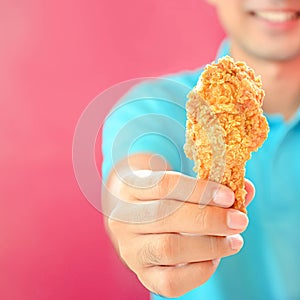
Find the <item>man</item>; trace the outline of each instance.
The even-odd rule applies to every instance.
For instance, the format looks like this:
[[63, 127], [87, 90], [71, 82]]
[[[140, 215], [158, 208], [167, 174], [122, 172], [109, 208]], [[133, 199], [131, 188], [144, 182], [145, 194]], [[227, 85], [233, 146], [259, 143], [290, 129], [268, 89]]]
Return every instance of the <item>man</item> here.
[[[113, 198], [120, 198], [121, 202], [135, 204], [134, 209], [128, 210], [116, 205], [106, 221], [107, 229], [120, 256], [130, 269], [135, 272], [142, 284], [152, 292], [152, 299], [159, 299], [163, 296], [184, 299], [214, 299], [218, 300], [249, 299], [300, 299], [300, 287], [298, 283], [300, 276], [300, 236], [297, 230], [300, 226], [300, 205], [298, 199], [300, 192], [300, 158], [298, 154], [300, 147], [300, 25], [300, 2], [296, 0], [209, 0], [215, 6], [228, 38], [221, 46], [218, 56], [230, 55], [236, 60], [243, 60], [261, 76], [266, 94], [263, 107], [270, 126], [269, 137], [261, 149], [253, 155], [246, 168], [246, 174], [256, 186], [256, 198], [248, 210], [251, 222], [248, 227], [248, 218], [245, 214], [229, 208], [234, 200], [232, 191], [218, 184], [195, 179], [191, 170], [193, 165], [183, 155], [184, 133], [173, 134], [179, 122], [183, 127], [186, 120], [183, 107], [187, 91], [195, 85], [201, 71], [181, 73], [158, 81], [144, 83], [131, 91], [124, 101], [108, 119], [103, 134], [104, 174], [107, 179], [105, 201], [109, 201]], [[124, 152], [116, 141], [121, 136], [122, 142], [136, 136]], [[254, 187], [247, 181], [247, 204], [254, 197]], [[244, 241], [239, 233], [247, 229], [243, 235], [246, 245], [240, 253]], [[131, 135], [138, 128], [138, 133]], [[163, 202], [159, 199], [168, 199]]]

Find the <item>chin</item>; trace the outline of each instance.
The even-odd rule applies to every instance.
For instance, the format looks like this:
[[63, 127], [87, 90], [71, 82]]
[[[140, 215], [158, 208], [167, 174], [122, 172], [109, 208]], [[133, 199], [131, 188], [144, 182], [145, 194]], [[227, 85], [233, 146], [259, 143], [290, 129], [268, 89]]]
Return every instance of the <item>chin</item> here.
[[[253, 48], [253, 44], [243, 47], [245, 51], [249, 53], [250, 55], [264, 60], [281, 62], [293, 60], [298, 59], [300, 59], [300, 44], [298, 45], [285, 45], [281, 44], [281, 45], [276, 44], [276, 45], [270, 43], [264, 47], [261, 46], [262, 44], [257, 43]], [[259, 47], [255, 46], [260, 45]]]
[[288, 52], [279, 50], [277, 51], [271, 50], [273, 51], [264, 51], [266, 52], [261, 51], [261, 52], [256, 54], [257, 56], [258, 57], [264, 60], [272, 61], [277, 62], [285, 62], [294, 60], [298, 58], [299, 60], [300, 58], [300, 53], [298, 52]]

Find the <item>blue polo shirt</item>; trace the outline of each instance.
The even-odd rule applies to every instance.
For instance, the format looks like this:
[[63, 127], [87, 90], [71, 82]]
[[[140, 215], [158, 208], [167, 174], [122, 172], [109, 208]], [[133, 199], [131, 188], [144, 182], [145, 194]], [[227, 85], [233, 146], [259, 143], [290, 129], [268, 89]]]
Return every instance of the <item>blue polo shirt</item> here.
[[[253, 154], [246, 167], [246, 175], [256, 186], [256, 195], [254, 200], [248, 208], [250, 223], [243, 235], [245, 243], [241, 251], [234, 256], [223, 258], [215, 274], [203, 285], [176, 299], [187, 300], [197, 299], [206, 300], [300, 300], [300, 218], [300, 108], [291, 120], [286, 122], [281, 115], [266, 115], [271, 129], [267, 140], [259, 151]], [[142, 152], [152, 152], [163, 156], [175, 170], [191, 176], [195, 176], [192, 170], [193, 162], [186, 158], [184, 153], [186, 112], [185, 111], [186, 95], [196, 84], [202, 69], [192, 71], [187, 71], [157, 79], [149, 79], [130, 90], [110, 114], [105, 123], [103, 131], [103, 175], [105, 179], [115, 163], [130, 154]], [[229, 42], [225, 41], [221, 46], [218, 57], [230, 54]], [[167, 299], [158, 295], [151, 294], [151, 300]]]

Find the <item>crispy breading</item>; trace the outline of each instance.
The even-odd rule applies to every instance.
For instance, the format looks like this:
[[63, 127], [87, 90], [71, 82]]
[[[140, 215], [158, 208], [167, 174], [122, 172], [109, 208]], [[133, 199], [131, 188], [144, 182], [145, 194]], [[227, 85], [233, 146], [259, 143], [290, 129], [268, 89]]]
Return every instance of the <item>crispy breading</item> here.
[[250, 159], [252, 151], [257, 151], [267, 137], [269, 129], [267, 121], [263, 115], [262, 106], [264, 94], [260, 77], [255, 75], [253, 70], [243, 62], [235, 62], [231, 57], [227, 56], [218, 60], [218, 62], [207, 65], [200, 77], [197, 86], [189, 93], [187, 105], [186, 142], [184, 149], [187, 156], [195, 162], [194, 170], [199, 178], [220, 182], [233, 190], [235, 194], [235, 201], [232, 207], [246, 213], [245, 202], [245, 163]]

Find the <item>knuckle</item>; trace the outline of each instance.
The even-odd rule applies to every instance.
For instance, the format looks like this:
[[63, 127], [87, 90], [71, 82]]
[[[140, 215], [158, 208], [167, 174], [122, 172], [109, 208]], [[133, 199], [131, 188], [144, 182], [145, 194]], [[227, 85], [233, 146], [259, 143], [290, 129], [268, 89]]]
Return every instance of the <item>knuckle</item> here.
[[157, 246], [154, 246], [152, 242], [148, 242], [148, 243], [144, 245], [140, 251], [138, 252], [138, 256], [141, 264], [144, 265], [158, 265], [161, 263], [162, 255]]
[[179, 255], [180, 249], [180, 245], [179, 236], [176, 234], [166, 234], [168, 235], [164, 235], [160, 243], [160, 249], [159, 249], [162, 254], [163, 257], [166, 262], [168, 261], [172, 261], [173, 259]]
[[145, 245], [139, 254], [141, 262], [145, 265], [166, 265], [173, 264], [180, 252], [180, 242], [178, 234], [164, 234], [159, 237], [155, 242], [150, 242]]
[[177, 208], [175, 204], [170, 201], [164, 200], [159, 200], [156, 202], [156, 206], [155, 217], [156, 215], [155, 221], [157, 221], [161, 223], [165, 223], [163, 224], [166, 225], [170, 219], [171, 216], [175, 209]]
[[209, 227], [209, 210], [205, 207], [199, 209], [197, 214], [195, 216], [195, 220], [194, 218], [195, 225], [199, 228], [204, 231]]
[[209, 237], [208, 240], [208, 249], [211, 254], [215, 253], [218, 246], [217, 247], [217, 243], [214, 237]]
[[164, 198], [166, 197], [170, 187], [172, 184], [172, 177], [167, 174], [167, 173], [163, 175], [163, 176], [159, 181], [156, 186], [157, 192], [158, 195], [160, 199]]
[[172, 194], [175, 188], [178, 183], [180, 176], [181, 175], [177, 172], [167, 172], [163, 177], [158, 186], [159, 188], [159, 194], [160, 194], [162, 198]]
[[[167, 228], [169, 228], [170, 223], [170, 219], [171, 218], [167, 217], [163, 216], [165, 217], [160, 218], [157, 223], [157, 226], [162, 229], [165, 230]], [[161, 209], [160, 207], [159, 209]]]
[[209, 237], [209, 250], [212, 255], [217, 257], [223, 253], [224, 252], [223, 245], [223, 238], [217, 237]]

